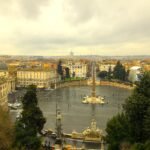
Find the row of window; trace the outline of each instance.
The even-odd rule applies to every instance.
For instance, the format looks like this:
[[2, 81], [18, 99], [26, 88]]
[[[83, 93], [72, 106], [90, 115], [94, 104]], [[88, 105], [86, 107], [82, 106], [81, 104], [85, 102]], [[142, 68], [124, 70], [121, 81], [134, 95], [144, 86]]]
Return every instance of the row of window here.
[[43, 79], [39, 78], [41, 79], [37, 79], [33, 78], [35, 79], [27, 78], [19, 78], [16, 80], [21, 81], [47, 81], [51, 80], [51, 78]]
[[53, 75], [44, 75], [40, 76], [26, 75], [17, 75], [17, 78], [49, 78], [56, 77], [55, 75], [51, 76]]
[[42, 85], [40, 86], [48, 84], [47, 82], [41, 82], [43, 83], [35, 82], [18, 82], [18, 85], [32, 85], [30, 84], [38, 85]]
[[48, 75], [55, 74], [55, 72], [17, 72], [17, 75], [35, 75], [33, 76], [38, 75], [39, 76], [44, 75]]

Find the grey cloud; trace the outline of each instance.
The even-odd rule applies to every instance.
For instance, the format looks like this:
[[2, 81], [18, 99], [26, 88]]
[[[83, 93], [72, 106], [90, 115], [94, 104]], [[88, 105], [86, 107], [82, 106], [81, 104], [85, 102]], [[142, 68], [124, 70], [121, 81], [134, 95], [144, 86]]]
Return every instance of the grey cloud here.
[[59, 47], [63, 47], [63, 46], [68, 44], [68, 43], [70, 44], [75, 42], [75, 39], [71, 39], [71, 37], [67, 37], [63, 36], [62, 38], [62, 36], [58, 37], [46, 35], [40, 35], [42, 34], [34, 36], [29, 35], [31, 36], [25, 35], [27, 36], [21, 36], [21, 38], [16, 37], [16, 43], [15, 43], [17, 47], [34, 50], [41, 49], [48, 49], [52, 47], [54, 48]]
[[[19, 49], [31, 50], [35, 51], [39, 49], [45, 50], [52, 49], [74, 48], [79, 47], [98, 47], [100, 46], [113, 48], [112, 45], [123, 45], [127, 43], [137, 43], [142, 41], [146, 43], [150, 40], [150, 32], [149, 28], [150, 24], [150, 0], [121, 0], [112, 0], [114, 1], [106, 0], [63, 0], [63, 5], [62, 7], [58, 4], [56, 0], [50, 13], [52, 13], [51, 18], [46, 18], [49, 14], [46, 14], [45, 18], [40, 18], [38, 20], [34, 20], [34, 18], [37, 18], [46, 7], [49, 8], [52, 0], [4, 0], [6, 2], [0, 1], [0, 13], [3, 7], [3, 11], [7, 10], [14, 11], [14, 9], [17, 5], [17, 12], [23, 17], [18, 21], [22, 21], [18, 25], [17, 18], [14, 17], [14, 27], [12, 32], [14, 31], [13, 35], [15, 43], [9, 42]], [[27, 19], [24, 23], [24, 17], [28, 18], [33, 19], [33, 22]], [[63, 7], [63, 11], [57, 11], [57, 9]], [[18, 30], [17, 34], [14, 30]], [[53, 8], [56, 6], [59, 8]], [[9, 28], [8, 24], [6, 28]], [[48, 12], [47, 8], [46, 12]]]
[[0, 15], [5, 15], [10, 17], [11, 16], [20, 15], [20, 17], [33, 18], [37, 18], [41, 11], [42, 7], [49, 6], [51, 1], [53, 0], [1, 0], [0, 3], [0, 13], [1, 13]]
[[127, 26], [129, 26], [133, 24], [136, 26], [139, 24], [136, 24], [136, 23], [145, 22], [147, 23], [150, 16], [150, 9], [149, 11], [150, 5], [150, 1], [148, 0], [138, 0], [140, 1], [134, 0], [122, 0], [124, 1], [116, 0], [112, 1], [108, 0], [65, 0], [64, 3], [64, 10], [66, 18], [66, 22], [67, 21], [71, 23], [76, 26], [77, 24], [82, 25], [82, 23], [87, 23], [87, 21], [91, 21], [94, 18], [97, 22], [97, 26], [98, 24], [99, 28], [103, 28], [107, 29], [108, 26], [112, 28], [112, 30], [116, 30], [119, 28], [123, 28]]
[[97, 4], [96, 1], [98, 0], [93, 1], [89, 0], [68, 0], [64, 1], [64, 10], [66, 19], [70, 21], [71, 23], [76, 24], [80, 22], [81, 23], [86, 22], [94, 17], [95, 13], [95, 9]]
[[116, 26], [118, 27], [111, 31], [105, 31], [103, 34], [101, 27], [94, 28], [88, 29], [88, 28], [83, 31], [83, 29], [82, 28], [82, 33], [80, 33], [80, 27], [76, 29], [78, 33], [76, 35], [72, 34], [71, 33], [68, 37], [65, 33], [62, 33], [57, 35], [49, 33], [37, 34], [38, 35], [27, 34], [29, 35], [25, 34], [18, 35], [15, 33], [17, 41], [16, 45], [20, 47], [25, 47], [31, 49], [48, 49], [52, 47], [61, 47], [69, 46], [71, 47], [82, 46], [86, 47], [87, 46], [108, 45], [125, 43], [130, 42], [135, 42], [135, 43], [142, 40], [146, 41], [150, 40], [150, 29], [149, 31], [150, 22], [149, 15], [148, 15], [137, 20], [136, 18], [129, 26], [127, 21], [123, 24]]
[[40, 13], [41, 7], [49, 5], [50, 1], [51, 0], [19, 0], [18, 3], [20, 6], [20, 8], [23, 13], [26, 17], [32, 18], [36, 18]]
[[[71, 23], [72, 25], [80, 27], [84, 26], [85, 23], [88, 27], [88, 22], [92, 22], [93, 17], [96, 21], [93, 25], [89, 26], [90, 34], [93, 39], [92, 42], [90, 38], [89, 44], [95, 41], [96, 44], [98, 42], [103, 43], [122, 42], [133, 41], [142, 39], [146, 39], [150, 37], [150, 32], [149, 28], [150, 24], [150, 1], [146, 0], [136, 1], [138, 0], [128, 0], [124, 1], [116, 0], [112, 1], [108, 0], [81, 0], [83, 1], [77, 0], [67, 0], [69, 6], [67, 6], [69, 11], [66, 13], [67, 17], [67, 21]], [[76, 15], [71, 15], [74, 14]], [[97, 22], [97, 27], [96, 25]]]

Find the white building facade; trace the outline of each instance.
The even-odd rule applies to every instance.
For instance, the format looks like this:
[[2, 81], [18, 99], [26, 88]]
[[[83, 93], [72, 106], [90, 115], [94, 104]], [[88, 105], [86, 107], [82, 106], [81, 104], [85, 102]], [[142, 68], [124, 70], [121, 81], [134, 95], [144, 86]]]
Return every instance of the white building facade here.
[[0, 78], [0, 103], [1, 107], [7, 110], [8, 108], [8, 94], [11, 92], [15, 91], [15, 80], [10, 78], [6, 79], [7, 78]]
[[107, 71], [108, 72], [111, 67], [111, 71], [113, 71], [115, 66], [114, 64], [99, 64], [99, 70], [102, 71]]
[[55, 69], [48, 70], [44, 69], [21, 69], [23, 70], [18, 70], [17, 73], [17, 87], [26, 87], [32, 84], [37, 86], [37, 88], [50, 88], [51, 85], [57, 83], [58, 81], [57, 73]]
[[87, 72], [88, 68], [87, 64], [79, 62], [75, 62], [77, 63], [70, 63], [65, 66], [68, 67], [70, 71], [70, 75], [72, 78], [74, 73], [75, 77], [86, 78], [87, 76]]

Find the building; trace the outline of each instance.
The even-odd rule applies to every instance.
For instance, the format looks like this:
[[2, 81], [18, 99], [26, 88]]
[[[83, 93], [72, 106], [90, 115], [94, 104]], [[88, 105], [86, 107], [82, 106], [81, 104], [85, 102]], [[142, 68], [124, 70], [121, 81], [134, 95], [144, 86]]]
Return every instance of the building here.
[[0, 81], [0, 106], [6, 110], [8, 109], [8, 95], [9, 93], [14, 91], [15, 89], [15, 80], [14, 80], [10, 78], [2, 78], [1, 76]]
[[27, 68], [25, 69], [19, 69], [17, 72], [17, 87], [26, 87], [32, 84], [36, 85], [38, 89], [39, 88], [50, 88], [55, 85], [56, 85], [57, 81], [58, 83], [58, 78], [57, 73], [55, 69], [39, 69], [41, 68], [35, 69], [31, 68]]
[[0, 106], [5, 109], [7, 109], [8, 104], [7, 106], [8, 97], [7, 99], [8, 92], [7, 83], [8, 82], [4, 79], [0, 79]]
[[87, 70], [88, 67], [86, 63], [78, 62], [68, 62], [68, 64], [64, 65], [64, 66], [69, 68], [70, 72], [70, 76], [72, 77], [76, 77], [85, 78], [87, 77], [87, 72], [88, 68]]
[[70, 57], [73, 58], [74, 56], [74, 54], [71, 50], [70, 55]]
[[99, 71], [105, 71], [109, 72], [110, 67], [112, 72], [113, 71], [115, 66], [114, 64], [100, 64], [99, 67]]
[[129, 73], [128, 80], [134, 83], [134, 82], [139, 81], [140, 81], [140, 80], [142, 73], [142, 68], [139, 66], [134, 66], [130, 68]]
[[15, 89], [15, 79], [9, 76], [8, 69], [8, 68], [6, 64], [1, 62], [0, 65], [0, 105], [3, 107], [1, 108], [8, 109], [7, 100], [8, 102], [8, 93], [13, 92]]

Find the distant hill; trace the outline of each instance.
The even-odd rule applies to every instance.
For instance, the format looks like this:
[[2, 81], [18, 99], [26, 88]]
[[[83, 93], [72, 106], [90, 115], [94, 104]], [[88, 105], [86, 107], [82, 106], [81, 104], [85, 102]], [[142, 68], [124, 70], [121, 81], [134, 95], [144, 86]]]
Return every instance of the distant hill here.
[[135, 59], [139, 60], [150, 59], [150, 55], [135, 55], [131, 56], [133, 55], [125, 56], [108, 56], [94, 55], [90, 56], [92, 55], [77, 55], [73, 57], [75, 58], [88, 59], [92, 60], [90, 59], [97, 60], [111, 59], [126, 60], [137, 60]]
[[111, 59], [126, 60], [137, 60], [135, 59], [139, 60], [150, 59], [150, 55], [136, 55], [120, 56], [109, 56], [93, 55], [77, 55], [71, 56], [67, 55], [63, 56], [35, 56], [19, 55], [0, 55], [0, 59], [1, 58], [9, 60], [7, 59], [11, 60], [12, 59], [24, 60], [28, 60], [26, 59], [31, 60], [29, 59], [33, 60], [37, 60], [50, 59], [84, 59], [95, 60], [99, 61], [97, 60]]

